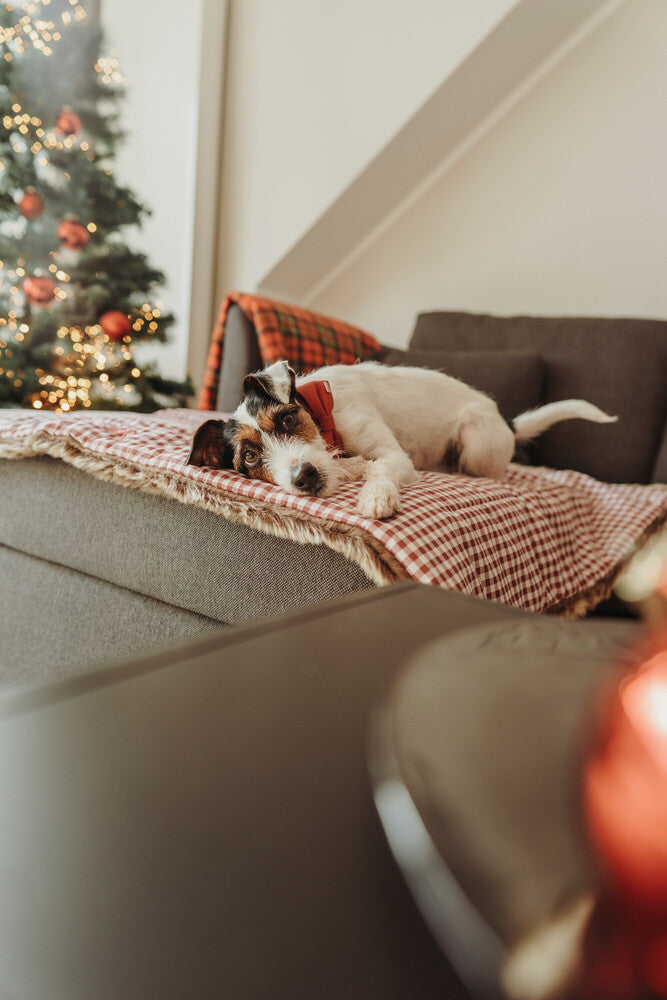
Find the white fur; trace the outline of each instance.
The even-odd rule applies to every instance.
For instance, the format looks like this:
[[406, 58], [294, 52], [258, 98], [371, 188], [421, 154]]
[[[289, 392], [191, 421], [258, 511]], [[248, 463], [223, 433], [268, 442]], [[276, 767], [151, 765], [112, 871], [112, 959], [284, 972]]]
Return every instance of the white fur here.
[[[358, 457], [365, 461], [365, 482], [359, 494], [358, 512], [371, 519], [387, 518], [400, 509], [400, 489], [416, 480], [418, 470], [441, 469], [450, 442], [459, 442], [461, 467], [471, 475], [503, 480], [515, 450], [515, 433], [502, 418], [494, 401], [486, 395], [443, 373], [418, 368], [386, 367], [372, 361], [354, 365], [337, 365], [321, 368], [295, 380], [297, 387], [314, 380], [327, 380], [334, 398], [333, 416], [346, 453], [357, 458], [355, 465], [326, 449], [322, 441], [292, 443], [291, 439], [273, 436], [265, 443], [271, 475], [286, 491], [299, 492], [293, 485], [294, 462], [313, 464], [321, 474], [323, 486], [318, 495], [330, 495], [344, 481], [360, 476], [362, 469]], [[585, 401], [561, 401], [523, 415], [516, 420], [521, 440], [539, 433], [558, 420], [576, 417], [603, 422], [615, 420]], [[285, 362], [279, 362], [261, 372], [284, 395], [292, 373]], [[242, 403], [235, 415], [242, 420]]]
[[[274, 483], [289, 493], [299, 493], [293, 481], [301, 467], [307, 463], [313, 465], [320, 474], [323, 485], [318, 495], [325, 496], [333, 494], [343, 483], [364, 477], [368, 462], [361, 456], [342, 457], [330, 450], [319, 435], [314, 441], [306, 441], [301, 438], [276, 435], [261, 429], [257, 419], [249, 410], [244, 399], [234, 411], [233, 416], [238, 422], [260, 431], [263, 456], [263, 461]], [[278, 401], [289, 403], [290, 381], [288, 376], [281, 386], [279, 378], [271, 377], [271, 390]], [[283, 367], [290, 371], [285, 362], [280, 362], [263, 372], [272, 375], [272, 368], [280, 368], [279, 377], [283, 377]]]
[[537, 409], [528, 411], [516, 417], [513, 422], [516, 433], [516, 440], [520, 442], [528, 441], [542, 433], [556, 422], [569, 419], [579, 418], [598, 423], [609, 423], [617, 421], [617, 417], [609, 415], [592, 404], [583, 400], [573, 399], [560, 401], [548, 404]]
[[272, 395], [280, 402], [284, 404], [289, 404], [294, 374], [287, 361], [280, 361], [264, 370], [263, 376], [270, 379]]
[[364, 473], [367, 462], [359, 456], [348, 458], [336, 458], [320, 437], [311, 443], [300, 438], [284, 438], [262, 431], [261, 435], [265, 465], [275, 483], [287, 492], [296, 493], [300, 492], [294, 486], [293, 479], [303, 465], [307, 463], [313, 465], [318, 471], [322, 479], [322, 487], [318, 495], [324, 496], [331, 495], [345, 482], [361, 478]]
[[247, 425], [259, 430], [259, 425], [255, 417], [250, 412], [244, 399], [236, 409], [233, 415], [242, 424]]

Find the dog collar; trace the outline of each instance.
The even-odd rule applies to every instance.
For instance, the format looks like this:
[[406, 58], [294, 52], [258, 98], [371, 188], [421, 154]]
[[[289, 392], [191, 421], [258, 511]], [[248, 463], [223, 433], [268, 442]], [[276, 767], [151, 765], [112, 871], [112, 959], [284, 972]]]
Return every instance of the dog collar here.
[[296, 393], [299, 401], [310, 414], [319, 426], [323, 439], [329, 448], [343, 450], [342, 438], [336, 428], [332, 413], [333, 409], [333, 395], [328, 382], [324, 380], [308, 382], [300, 386]]

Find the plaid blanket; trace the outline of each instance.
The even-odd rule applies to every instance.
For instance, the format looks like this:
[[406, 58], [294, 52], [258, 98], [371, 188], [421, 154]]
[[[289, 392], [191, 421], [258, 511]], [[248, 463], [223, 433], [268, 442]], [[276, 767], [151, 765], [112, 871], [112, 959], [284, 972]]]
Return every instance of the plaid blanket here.
[[204, 378], [197, 406], [201, 410], [214, 410], [216, 406], [220, 374], [223, 362], [225, 327], [229, 307], [237, 303], [252, 323], [257, 334], [260, 354], [264, 364], [270, 364], [282, 359], [288, 360], [298, 375], [322, 366], [336, 363], [351, 364], [358, 360], [368, 358], [382, 347], [370, 334], [341, 321], [320, 315], [299, 307], [284, 304], [255, 295], [231, 292], [223, 302], [212, 334]]
[[667, 517], [667, 492], [658, 487], [606, 485], [579, 473], [512, 466], [506, 482], [427, 472], [402, 493], [403, 510], [388, 521], [371, 521], [354, 512], [360, 483], [345, 484], [332, 498], [320, 499], [291, 495], [263, 482], [248, 480], [233, 472], [207, 470], [186, 465], [193, 433], [203, 420], [201, 412], [169, 409], [152, 414], [79, 412], [63, 414], [0, 410], [0, 458], [21, 458], [44, 454], [52, 455], [107, 480], [206, 508], [232, 520], [293, 541], [326, 545], [355, 561], [374, 582], [381, 585], [405, 577], [533, 611], [581, 614], [607, 596], [618, 573], [636, 549]]

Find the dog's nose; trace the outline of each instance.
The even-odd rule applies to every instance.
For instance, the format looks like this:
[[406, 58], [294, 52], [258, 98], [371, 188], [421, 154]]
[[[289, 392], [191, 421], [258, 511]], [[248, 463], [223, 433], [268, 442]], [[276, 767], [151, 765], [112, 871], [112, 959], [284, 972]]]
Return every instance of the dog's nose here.
[[321, 485], [321, 477], [319, 472], [311, 463], [303, 463], [296, 471], [293, 478], [294, 487], [306, 493], [315, 494]]

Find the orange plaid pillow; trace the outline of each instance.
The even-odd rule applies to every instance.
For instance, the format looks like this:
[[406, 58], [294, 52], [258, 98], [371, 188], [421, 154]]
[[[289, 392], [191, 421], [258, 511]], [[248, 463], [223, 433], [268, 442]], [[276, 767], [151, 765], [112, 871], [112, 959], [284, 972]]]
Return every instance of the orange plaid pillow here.
[[368, 333], [341, 321], [320, 315], [303, 308], [284, 304], [255, 295], [233, 292], [223, 301], [211, 339], [205, 375], [197, 406], [202, 410], [215, 410], [220, 376], [223, 362], [225, 325], [230, 304], [237, 303], [253, 325], [257, 334], [260, 356], [266, 365], [282, 359], [287, 360], [297, 373], [301, 374], [327, 364], [351, 364], [370, 357], [380, 349], [380, 343]]

